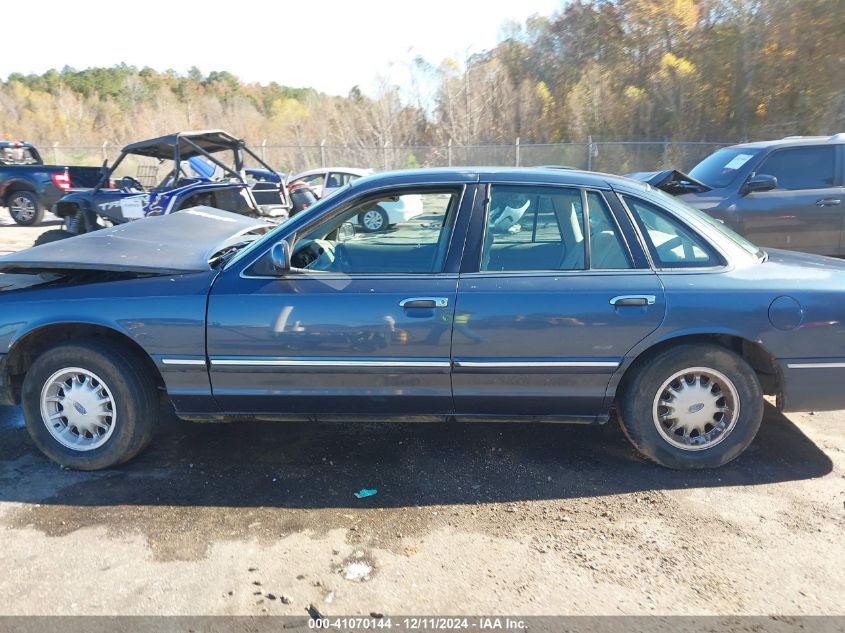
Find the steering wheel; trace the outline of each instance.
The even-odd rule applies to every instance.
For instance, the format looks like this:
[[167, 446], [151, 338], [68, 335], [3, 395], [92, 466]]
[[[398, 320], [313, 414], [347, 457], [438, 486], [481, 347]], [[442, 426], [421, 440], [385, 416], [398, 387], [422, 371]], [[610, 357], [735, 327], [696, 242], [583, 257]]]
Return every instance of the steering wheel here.
[[144, 186], [135, 178], [131, 176], [124, 176], [116, 183], [120, 189], [132, 190], [132, 189], [144, 192], [145, 190]]
[[304, 269], [326, 271], [330, 271], [334, 269], [335, 255], [334, 246], [331, 242], [324, 240], [313, 240], [303, 244], [299, 249], [298, 247], [291, 259], [292, 266]]

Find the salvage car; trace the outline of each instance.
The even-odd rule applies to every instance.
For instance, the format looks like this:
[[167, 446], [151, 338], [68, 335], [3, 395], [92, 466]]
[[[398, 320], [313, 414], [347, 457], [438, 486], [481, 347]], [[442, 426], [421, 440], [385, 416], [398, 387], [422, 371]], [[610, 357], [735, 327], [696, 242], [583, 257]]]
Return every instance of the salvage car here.
[[[257, 203], [245, 174], [245, 157], [250, 157], [265, 169], [272, 171], [266, 163], [246, 146], [245, 142], [221, 130], [206, 130], [177, 133], [133, 143], [124, 147], [119, 158], [108, 168], [104, 167], [100, 181], [94, 188], [71, 191], [55, 204], [52, 211], [64, 221], [64, 228], [45, 232], [39, 236], [36, 245], [42, 244], [139, 219], [151, 215], [165, 215], [200, 204], [250, 215], [286, 218], [290, 209], [290, 200], [284, 187], [265, 182], [261, 192], [262, 204]], [[131, 156], [155, 159], [161, 163], [168, 162], [171, 166], [162, 181], [149, 189], [134, 176], [115, 177], [124, 161]]]
[[[183, 420], [314, 420], [539, 421], [605, 423], [616, 416], [629, 440], [644, 456], [670, 468], [715, 468], [737, 457], [752, 442], [762, 421], [765, 394], [784, 411], [845, 409], [845, 261], [757, 247], [714, 219], [651, 187], [629, 179], [572, 170], [488, 168], [400, 171], [362, 178], [270, 231], [249, 219], [209, 208], [152, 218], [0, 257], [0, 402], [21, 404], [32, 441], [50, 458], [70, 469], [102, 469], [128, 461], [151, 441], [164, 397]], [[387, 232], [361, 233], [353, 229], [362, 210], [408, 194], [422, 197], [427, 211]], [[493, 230], [502, 217], [517, 219], [520, 231]]]
[[820, 137], [789, 137], [779, 140], [741, 144], [720, 149], [700, 162], [688, 174], [672, 169], [658, 172], [642, 172], [630, 175], [677, 196], [687, 203], [724, 222], [733, 229], [761, 246], [786, 249], [839, 257], [845, 257], [845, 133]]
[[0, 141], [0, 204], [9, 208], [10, 215], [17, 224], [24, 226], [36, 226], [42, 222], [45, 211], [49, 208], [73, 187], [92, 187], [97, 183], [101, 176], [99, 167], [45, 165], [43, 159], [35, 146], [24, 141]]

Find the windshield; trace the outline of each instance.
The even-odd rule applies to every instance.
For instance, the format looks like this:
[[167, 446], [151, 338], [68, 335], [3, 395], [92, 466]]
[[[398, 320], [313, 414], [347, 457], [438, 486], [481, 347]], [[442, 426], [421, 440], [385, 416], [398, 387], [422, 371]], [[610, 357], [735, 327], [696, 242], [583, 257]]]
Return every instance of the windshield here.
[[348, 190], [352, 186], [352, 182], [336, 190], [307, 208], [307, 210], [301, 212], [295, 216], [289, 218], [283, 222], [275, 229], [261, 238], [253, 242], [248, 246], [239, 252], [235, 257], [228, 261], [225, 267], [228, 268], [235, 264], [250, 253], [260, 249], [265, 245], [273, 243], [278, 239], [279, 233], [284, 231], [287, 226], [295, 219], [299, 219], [302, 214], [308, 214], [319, 213], [322, 209], [326, 201], [337, 196], [341, 192]]
[[732, 184], [741, 168], [750, 160], [758, 154], [760, 150], [744, 148], [725, 148], [715, 152], [700, 162], [689, 172], [689, 176], [713, 188], [723, 188]]
[[737, 233], [720, 221], [702, 211], [691, 206], [675, 197], [658, 190], [653, 190], [661, 199], [662, 203], [673, 211], [682, 219], [687, 220], [691, 218], [703, 222], [733, 242], [743, 250], [761, 260], [765, 258], [765, 252], [755, 244]]

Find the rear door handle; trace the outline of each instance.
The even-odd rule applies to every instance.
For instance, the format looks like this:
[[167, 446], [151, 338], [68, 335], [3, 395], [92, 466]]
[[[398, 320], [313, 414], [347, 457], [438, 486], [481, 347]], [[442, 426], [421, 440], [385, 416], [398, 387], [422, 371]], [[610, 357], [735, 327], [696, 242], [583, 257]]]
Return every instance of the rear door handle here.
[[610, 304], [615, 307], [638, 306], [643, 306], [652, 305], [655, 303], [656, 299], [655, 295], [623, 295], [614, 297], [610, 300]]
[[821, 199], [817, 200], [815, 204], [822, 207], [829, 206], [836, 206], [841, 204], [841, 199], [831, 198]]
[[444, 308], [448, 306], [448, 298], [442, 297], [412, 297], [401, 300], [399, 304], [403, 309], [422, 308]]

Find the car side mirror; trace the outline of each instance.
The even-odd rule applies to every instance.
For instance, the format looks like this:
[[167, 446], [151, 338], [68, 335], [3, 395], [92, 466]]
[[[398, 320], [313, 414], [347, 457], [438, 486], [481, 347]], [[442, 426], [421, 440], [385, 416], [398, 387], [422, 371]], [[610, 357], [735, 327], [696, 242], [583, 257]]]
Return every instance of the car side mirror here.
[[743, 194], [767, 191], [777, 188], [777, 179], [775, 176], [764, 174], [757, 174], [750, 176], [743, 187]]
[[272, 246], [270, 254], [273, 266], [274, 272], [281, 275], [290, 271], [291, 269], [291, 251], [289, 243], [285, 240], [282, 240]]

